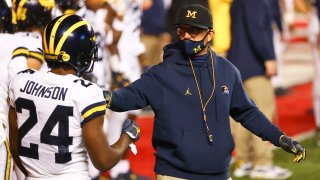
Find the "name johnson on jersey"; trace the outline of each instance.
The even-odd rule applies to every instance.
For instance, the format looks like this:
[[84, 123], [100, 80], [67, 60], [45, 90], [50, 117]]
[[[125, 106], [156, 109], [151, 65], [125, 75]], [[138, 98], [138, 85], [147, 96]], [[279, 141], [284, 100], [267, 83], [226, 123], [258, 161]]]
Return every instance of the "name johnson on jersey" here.
[[64, 101], [68, 90], [68, 88], [61, 87], [55, 86], [57, 87], [47, 87], [45, 86], [30, 80], [28, 80], [25, 85], [24, 88], [20, 88], [20, 92], [21, 92], [35, 96], [45, 98], [50, 98], [56, 100], [60, 100]]

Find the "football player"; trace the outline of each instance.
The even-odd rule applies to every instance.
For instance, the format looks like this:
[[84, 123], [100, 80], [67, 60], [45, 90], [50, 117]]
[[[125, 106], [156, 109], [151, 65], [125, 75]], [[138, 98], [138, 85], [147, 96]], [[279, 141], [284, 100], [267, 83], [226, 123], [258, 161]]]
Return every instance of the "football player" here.
[[[54, 0], [12, 0], [11, 4], [11, 17], [9, 21], [13, 24], [11, 32], [15, 31], [14, 34], [3, 34], [1, 38], [1, 42], [5, 42], [0, 44], [2, 50], [1, 67], [1, 82], [4, 86], [3, 90], [1, 90], [1, 99], [6, 100], [1, 103], [1, 107], [5, 113], [5, 117], [7, 120], [7, 117], [9, 106], [7, 102], [8, 90], [8, 80], [18, 72], [27, 68], [39, 69], [43, 63], [43, 59], [41, 49], [41, 35], [42, 27], [50, 21], [51, 17], [51, 9], [54, 5]], [[18, 179], [23, 179], [23, 174], [18, 170], [20, 169], [14, 167], [15, 173]]]
[[9, 106], [7, 102], [8, 86], [8, 73], [7, 66], [11, 58], [12, 51], [14, 47], [12, 40], [14, 38], [13, 31], [13, 26], [11, 22], [11, 9], [5, 0], [0, 0], [0, 46], [1, 50], [0, 57], [0, 112], [0, 175], [4, 180], [8, 180], [12, 177], [12, 173], [13, 161], [9, 150], [8, 135], [8, 112]]
[[57, 17], [50, 22], [44, 30], [43, 39], [44, 58], [51, 70], [47, 72], [28, 69], [20, 72], [10, 81], [9, 90], [9, 102], [11, 106], [9, 112], [9, 126], [10, 148], [15, 161], [20, 169], [24, 172], [27, 177], [35, 178], [76, 179], [90, 179], [88, 172], [87, 152], [95, 167], [101, 171], [109, 169], [117, 163], [130, 144], [138, 140], [140, 136], [140, 129], [134, 121], [127, 119], [122, 127], [122, 135], [116, 143], [110, 146], [103, 131], [103, 124], [106, 105], [102, 90], [96, 84], [79, 77], [84, 73], [92, 71], [94, 62], [97, 58], [97, 46], [93, 29], [89, 23], [79, 16], [70, 14]]
[[[105, 21], [107, 16], [111, 15], [109, 9], [103, 8], [105, 2], [101, 0], [85, 0], [87, 1], [79, 0], [56, 0], [57, 6], [53, 11], [53, 15], [56, 16], [63, 14], [75, 14], [84, 18], [91, 24], [94, 30], [97, 44], [98, 46], [98, 60], [95, 64], [95, 67], [92, 73], [84, 74], [83, 78], [94, 82], [102, 88], [109, 89], [111, 82], [111, 72], [108, 59], [107, 60], [108, 52], [106, 49], [106, 44], [107, 34], [110, 34], [111, 29], [106, 27], [110, 27], [110, 25], [107, 25]], [[89, 174], [91, 178], [95, 178], [99, 176], [101, 172], [94, 167], [89, 159]], [[107, 129], [107, 121], [104, 121], [104, 129]]]
[[54, 0], [12, 0], [12, 21], [16, 28], [15, 37], [16, 35], [16, 48], [12, 54], [12, 59], [9, 65], [9, 76], [11, 77], [21, 70], [29, 68], [36, 69], [40, 69], [44, 61], [41, 50], [42, 49], [41, 42], [41, 33], [44, 27], [51, 19], [51, 11], [55, 4]]

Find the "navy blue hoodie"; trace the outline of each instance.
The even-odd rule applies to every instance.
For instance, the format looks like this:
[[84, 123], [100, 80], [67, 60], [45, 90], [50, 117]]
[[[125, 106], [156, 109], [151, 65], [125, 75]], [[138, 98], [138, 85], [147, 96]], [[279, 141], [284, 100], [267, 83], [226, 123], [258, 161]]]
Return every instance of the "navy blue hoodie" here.
[[[229, 166], [234, 145], [233, 138], [231, 134], [229, 119], [229, 114], [246, 128], [263, 139], [271, 141], [274, 145], [279, 146], [278, 140], [282, 132], [268, 120], [248, 97], [243, 88], [239, 71], [227, 60], [218, 56], [211, 50], [214, 61], [214, 79], [212, 79], [212, 68], [210, 55], [209, 54], [204, 62], [199, 62], [193, 61], [194, 70], [200, 87], [204, 103], [206, 102], [212, 91], [213, 86], [215, 86], [214, 96], [208, 104], [206, 109], [207, 121], [209, 127], [213, 134], [213, 143], [209, 142], [205, 129], [201, 105], [196, 85], [190, 64], [179, 48], [178, 44], [172, 44], [165, 47], [164, 57], [164, 61], [158, 65], [154, 66], [139, 79], [128, 86], [113, 92], [112, 102], [110, 109], [116, 111], [125, 111], [142, 108], [150, 104], [155, 114], [152, 143], [156, 153], [155, 173], [160, 174], [189, 179], [215, 179], [220, 180], [229, 178]], [[186, 93], [188, 88], [190, 93]]]

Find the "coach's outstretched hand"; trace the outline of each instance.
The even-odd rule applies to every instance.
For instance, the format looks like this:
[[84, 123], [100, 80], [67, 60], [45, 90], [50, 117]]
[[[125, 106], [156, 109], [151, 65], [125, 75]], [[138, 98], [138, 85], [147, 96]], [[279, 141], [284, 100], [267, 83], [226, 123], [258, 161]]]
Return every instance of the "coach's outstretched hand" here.
[[112, 91], [108, 90], [103, 90], [103, 94], [106, 101], [106, 105], [108, 109], [109, 108], [111, 104], [112, 100]]
[[294, 163], [298, 163], [306, 158], [306, 149], [301, 146], [297, 141], [293, 140], [287, 136], [286, 135], [282, 135], [279, 139], [279, 141], [281, 148], [290, 153], [294, 154], [295, 156], [295, 158], [293, 160]]
[[122, 132], [121, 134], [125, 133], [129, 135], [131, 139], [135, 142], [139, 140], [140, 136], [140, 129], [138, 125], [135, 121], [130, 119], [126, 119], [122, 127]]

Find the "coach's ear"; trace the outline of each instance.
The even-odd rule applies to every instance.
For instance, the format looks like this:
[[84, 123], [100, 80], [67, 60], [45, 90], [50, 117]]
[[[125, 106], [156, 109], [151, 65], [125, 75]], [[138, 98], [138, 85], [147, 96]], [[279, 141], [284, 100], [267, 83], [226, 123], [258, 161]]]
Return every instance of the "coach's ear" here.
[[109, 108], [111, 104], [112, 100], [112, 91], [108, 90], [103, 90], [103, 94], [106, 101], [106, 105], [108, 109]]
[[213, 38], [215, 33], [213, 29], [209, 29], [209, 31], [207, 37], [208, 38], [208, 42], [212, 42], [213, 40]]

